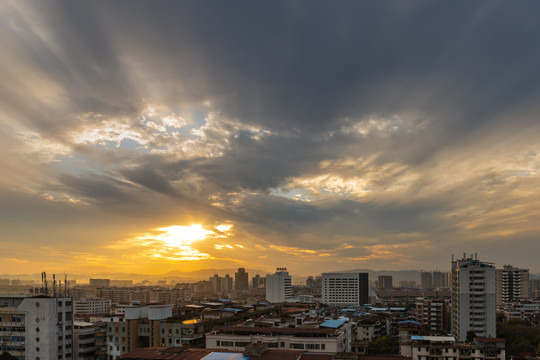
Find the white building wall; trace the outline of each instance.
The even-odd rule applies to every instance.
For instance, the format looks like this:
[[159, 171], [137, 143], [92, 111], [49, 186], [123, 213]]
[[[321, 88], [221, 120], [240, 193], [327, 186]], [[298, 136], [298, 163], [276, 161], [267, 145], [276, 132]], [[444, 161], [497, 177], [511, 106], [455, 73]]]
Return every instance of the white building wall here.
[[[244, 343], [252, 343], [261, 342], [271, 344], [277, 344], [277, 347], [269, 347], [269, 349], [284, 350], [303, 350], [309, 352], [333, 353], [346, 351], [346, 336], [344, 333], [337, 337], [298, 337], [286, 335], [269, 336], [261, 335], [243, 335], [221, 334], [206, 334], [206, 348], [215, 349], [240, 350], [245, 350]], [[303, 348], [297, 346], [301, 344]]]
[[287, 271], [278, 271], [272, 275], [266, 275], [266, 299], [271, 302], [274, 303], [282, 302], [286, 299], [291, 298], [292, 294], [292, 290], [291, 277]]
[[[7, 323], [3, 321], [0, 323], [2, 328], [11, 329], [6, 331], [0, 331], [0, 337], [15, 337], [23, 341], [16, 341], [16, 346], [24, 346], [24, 354], [17, 352], [12, 354], [16, 356], [23, 355], [25, 359], [33, 359], [38, 358], [45, 360], [72, 359], [73, 331], [73, 317], [72, 298], [27, 297], [22, 299], [5, 297], [4, 302], [0, 301], [0, 305], [4, 305], [8, 302], [12, 302], [8, 306], [0, 307], [0, 316], [4, 319], [8, 319], [6, 315], [16, 314], [21, 315], [21, 321]], [[10, 346], [4, 342], [0, 347], [3, 352], [2, 346]]]
[[465, 341], [468, 330], [474, 330], [478, 337], [496, 337], [496, 280], [495, 269], [492, 265], [468, 258], [452, 262], [452, 332], [459, 341]]
[[[358, 306], [369, 299], [368, 295], [367, 274], [359, 273], [322, 273], [322, 302], [331, 306]], [[364, 275], [365, 279], [361, 279]]]

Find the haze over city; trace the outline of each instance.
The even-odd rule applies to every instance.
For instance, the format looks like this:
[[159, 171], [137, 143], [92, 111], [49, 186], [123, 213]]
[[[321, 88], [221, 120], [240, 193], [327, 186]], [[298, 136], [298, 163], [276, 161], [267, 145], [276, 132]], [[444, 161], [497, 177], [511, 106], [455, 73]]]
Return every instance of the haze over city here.
[[520, 7], [511, 2], [348, 1], [332, 2], [273, 2], [0, 1], [0, 152], [0, 273], [13, 274], [48, 272], [161, 274], [173, 270], [187, 271], [243, 267], [272, 272], [281, 265], [297, 276], [346, 269], [402, 270], [411, 269], [449, 270], [451, 255], [479, 252], [483, 260], [501, 265], [510, 263], [539, 273], [540, 193], [540, 55], [538, 1]]

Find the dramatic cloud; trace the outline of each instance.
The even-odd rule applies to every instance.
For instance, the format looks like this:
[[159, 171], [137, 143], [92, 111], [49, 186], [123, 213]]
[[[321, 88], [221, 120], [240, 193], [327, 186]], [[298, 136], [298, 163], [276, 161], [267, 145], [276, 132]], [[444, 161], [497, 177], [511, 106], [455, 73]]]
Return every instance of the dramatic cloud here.
[[[42, 269], [98, 272], [102, 268], [122, 267], [127, 271], [165, 272], [169, 270], [248, 265], [270, 271], [277, 266], [287, 266], [296, 275], [349, 268], [446, 269], [452, 253], [479, 252], [482, 259], [539, 270], [535, 257], [540, 201], [540, 126], [537, 115], [540, 109], [540, 24], [534, 15], [540, 4], [530, 1], [520, 6], [500, 1], [434, 3], [429, 1], [325, 2], [276, 1], [265, 3], [242, 1], [219, 3], [204, 0], [195, 2], [89, 1], [22, 2], [0, 0], [0, 150], [0, 211], [2, 264], [17, 272]], [[169, 241], [173, 230], [194, 228], [206, 231], [203, 239]]]

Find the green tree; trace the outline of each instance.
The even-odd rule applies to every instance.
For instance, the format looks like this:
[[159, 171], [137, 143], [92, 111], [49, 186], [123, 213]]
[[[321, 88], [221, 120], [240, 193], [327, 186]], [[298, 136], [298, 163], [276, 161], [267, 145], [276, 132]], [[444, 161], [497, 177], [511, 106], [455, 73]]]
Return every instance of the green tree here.
[[400, 350], [399, 345], [395, 338], [387, 336], [378, 336], [368, 343], [368, 354], [399, 354]]
[[17, 360], [17, 358], [9, 353], [7, 352], [2, 352], [4, 353], [0, 354], [0, 360]]
[[522, 352], [527, 352], [540, 354], [540, 329], [531, 325], [526, 321], [514, 319], [497, 324], [497, 336], [506, 339], [506, 351], [508, 356], [516, 355]]
[[476, 336], [476, 334], [474, 330], [468, 330], [466, 334], [466, 342], [468, 343], [472, 343], [474, 340]]

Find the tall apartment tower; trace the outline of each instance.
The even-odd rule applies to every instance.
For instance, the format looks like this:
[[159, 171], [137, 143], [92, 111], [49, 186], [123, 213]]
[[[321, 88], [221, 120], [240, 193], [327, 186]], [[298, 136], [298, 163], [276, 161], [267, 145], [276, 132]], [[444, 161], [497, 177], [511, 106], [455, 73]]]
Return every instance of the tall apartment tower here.
[[226, 274], [225, 277], [222, 278], [221, 285], [222, 286], [221, 288], [222, 292], [229, 292], [233, 290], [233, 278], [228, 274]]
[[447, 287], [449, 286], [448, 281], [448, 272], [434, 271], [433, 274], [433, 284], [434, 288], [442, 288]]
[[426, 272], [422, 271], [421, 274], [421, 285], [422, 289], [432, 289], [433, 287], [433, 277], [431, 272]]
[[501, 305], [505, 303], [518, 302], [523, 299], [526, 299], [530, 297], [529, 290], [529, 270], [517, 268], [510, 265], [504, 265], [502, 269], [496, 269], [497, 299], [497, 305]]
[[239, 268], [237, 272], [235, 274], [235, 285], [234, 285], [236, 290], [248, 290], [249, 281], [248, 274], [244, 268]]
[[256, 274], [256, 276], [252, 278], [252, 286], [254, 289], [259, 288], [263, 288], [265, 284], [266, 278], [264, 277], [262, 277], [258, 274]]
[[378, 276], [378, 288], [381, 289], [392, 289], [393, 287], [393, 280], [391, 275], [382, 275]]
[[275, 274], [270, 275], [266, 275], [265, 285], [266, 289], [266, 299], [273, 303], [283, 302], [287, 299], [292, 297], [292, 290], [291, 277], [288, 272], [286, 268], [277, 268]]
[[71, 359], [75, 357], [73, 353], [73, 338], [74, 332], [72, 298], [58, 298], [42, 296], [33, 297], [9, 296], [0, 296], [0, 328], [4, 335], [0, 339], [0, 353], [6, 351], [19, 359], [31, 359], [52, 360]]
[[367, 273], [322, 273], [322, 302], [331, 306], [359, 306], [368, 303], [369, 299], [369, 281]]
[[467, 258], [465, 253], [463, 259], [456, 260], [452, 259], [452, 274], [451, 327], [453, 335], [460, 341], [465, 341], [468, 330], [473, 330], [477, 337], [496, 337], [496, 281], [495, 268], [492, 264], [479, 261], [476, 256]]

